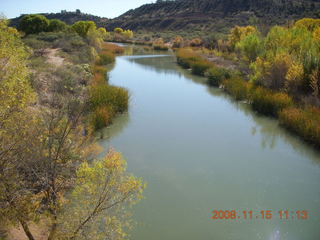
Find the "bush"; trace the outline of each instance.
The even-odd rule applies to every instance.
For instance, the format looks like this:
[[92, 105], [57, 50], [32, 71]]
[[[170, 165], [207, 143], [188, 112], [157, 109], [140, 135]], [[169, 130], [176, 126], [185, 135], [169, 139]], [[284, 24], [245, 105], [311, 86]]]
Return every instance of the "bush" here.
[[251, 100], [253, 109], [260, 113], [273, 116], [278, 116], [278, 113], [284, 109], [293, 106], [293, 100], [288, 94], [279, 92], [274, 92], [270, 90], [260, 87], [258, 87], [252, 91]]
[[304, 139], [317, 145], [320, 146], [320, 109], [315, 107], [306, 107], [305, 109], [293, 108], [287, 108], [282, 110], [279, 114], [280, 123], [287, 128], [300, 136]]
[[216, 86], [216, 87], [220, 86], [222, 82], [226, 79], [229, 79], [231, 76], [231, 74], [227, 69], [215, 67], [210, 67], [205, 74], [208, 78], [208, 84], [212, 86]]
[[232, 77], [232, 78], [224, 80], [222, 84], [223, 84], [224, 87], [226, 92], [227, 92], [231, 95], [237, 100], [244, 100], [249, 98], [251, 89], [252, 89], [252, 84], [239, 77]]
[[192, 73], [196, 75], [203, 76], [204, 76], [206, 71], [211, 67], [213, 66], [213, 63], [209, 61], [204, 59], [199, 59], [201, 60], [196, 61], [193, 63], [191, 63]]

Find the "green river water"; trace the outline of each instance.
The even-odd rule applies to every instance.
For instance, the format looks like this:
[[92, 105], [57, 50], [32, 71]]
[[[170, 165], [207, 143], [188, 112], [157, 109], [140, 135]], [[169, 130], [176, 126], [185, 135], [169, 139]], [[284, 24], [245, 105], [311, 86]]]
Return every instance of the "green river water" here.
[[[148, 185], [144, 193], [145, 198], [134, 208], [134, 219], [137, 223], [130, 235], [132, 240], [307, 240], [320, 240], [320, 153], [280, 127], [277, 120], [261, 116], [252, 111], [247, 104], [234, 101], [220, 89], [207, 86], [204, 78], [194, 76], [177, 66], [174, 56], [156, 53], [144, 54], [137, 53], [133, 55], [117, 57], [116, 62], [109, 74], [110, 83], [127, 88], [130, 93], [130, 101], [129, 112], [118, 117], [112, 126], [103, 130], [104, 139], [99, 142], [107, 150], [110, 146], [122, 153], [128, 164], [128, 171], [146, 181]], [[211, 219], [213, 210], [237, 210], [237, 219]], [[298, 219], [297, 210], [308, 210], [308, 219]], [[260, 211], [272, 210], [272, 219], [263, 219]], [[278, 210], [289, 210], [289, 219], [280, 219]], [[253, 219], [244, 219], [243, 211], [253, 211]]]

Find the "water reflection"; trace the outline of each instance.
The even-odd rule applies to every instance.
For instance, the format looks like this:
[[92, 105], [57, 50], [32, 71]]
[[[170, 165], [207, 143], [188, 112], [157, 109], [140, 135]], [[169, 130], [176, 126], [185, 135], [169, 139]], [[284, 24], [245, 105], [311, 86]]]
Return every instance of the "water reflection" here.
[[[291, 145], [296, 150], [312, 160], [316, 163], [320, 164], [320, 159], [319, 157], [320, 151], [307, 144], [297, 137], [290, 133], [279, 125], [277, 120], [259, 114], [253, 111], [249, 105], [243, 102], [236, 101], [221, 89], [206, 85], [206, 78], [192, 75], [190, 70], [183, 69], [176, 64], [175, 58], [171, 55], [153, 55], [141, 56], [133, 56], [127, 57], [128, 60], [139, 65], [146, 70], [153, 71], [160, 74], [162, 73], [169, 74], [178, 75], [179, 77], [183, 77], [197, 84], [205, 85], [208, 93], [213, 96], [218, 97], [222, 97], [231, 104], [238, 111], [242, 112], [256, 123], [251, 129], [252, 137], [259, 133], [261, 137], [261, 146], [263, 149], [267, 148], [272, 149], [276, 147], [280, 139]], [[301, 148], [301, 144], [305, 146]]]
[[271, 236], [276, 239], [279, 234], [282, 240], [302, 239], [307, 240], [319, 239], [320, 232], [316, 227], [319, 223], [318, 216], [313, 216], [309, 221], [281, 222], [276, 219], [268, 221], [224, 221], [214, 222], [209, 220], [212, 209], [271, 209], [275, 211], [288, 208], [295, 209], [306, 208], [315, 213], [319, 207], [320, 193], [318, 189], [320, 169], [317, 164], [320, 154], [315, 151], [280, 127], [275, 119], [263, 117], [253, 112], [248, 104], [235, 101], [220, 89], [207, 86], [205, 78], [191, 76], [190, 71], [179, 68], [174, 62], [174, 57], [135, 56], [118, 58], [116, 67], [111, 73], [111, 83], [128, 88], [132, 96], [129, 110], [131, 118], [126, 121], [115, 121], [115, 130], [112, 125], [105, 134], [109, 137], [101, 143], [106, 149], [111, 146], [122, 152], [128, 162], [129, 171], [149, 182], [145, 194], [146, 198], [136, 207], [135, 219], [140, 223], [132, 235], [132, 239], [146, 240], [179, 239], [191, 240], [196, 239], [243, 239], [254, 240], [258, 239], [269, 240]]
[[123, 130], [125, 128], [126, 128], [130, 120], [130, 117], [128, 112], [126, 113], [124, 113], [118, 116], [114, 119], [114, 122], [111, 127], [108, 127], [103, 129], [98, 132], [98, 135], [101, 139], [108, 140], [113, 137], [115, 137], [120, 134]]

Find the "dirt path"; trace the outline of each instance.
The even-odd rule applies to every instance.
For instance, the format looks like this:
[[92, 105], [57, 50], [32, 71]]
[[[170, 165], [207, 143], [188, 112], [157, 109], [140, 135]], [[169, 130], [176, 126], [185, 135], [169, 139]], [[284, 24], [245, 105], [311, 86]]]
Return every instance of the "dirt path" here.
[[[44, 240], [48, 238], [48, 223], [47, 219], [43, 219], [37, 224], [30, 224], [30, 229], [35, 239], [40, 240]], [[7, 239], [12, 240], [28, 240], [27, 236], [26, 235], [21, 226], [18, 227], [14, 228], [13, 228], [9, 230], [7, 234], [8, 234]]]
[[63, 65], [64, 63], [64, 58], [58, 55], [58, 53], [60, 49], [53, 49], [47, 48], [49, 49], [45, 49], [44, 53], [44, 57], [46, 57], [48, 63], [54, 65], [54, 66], [59, 67]]

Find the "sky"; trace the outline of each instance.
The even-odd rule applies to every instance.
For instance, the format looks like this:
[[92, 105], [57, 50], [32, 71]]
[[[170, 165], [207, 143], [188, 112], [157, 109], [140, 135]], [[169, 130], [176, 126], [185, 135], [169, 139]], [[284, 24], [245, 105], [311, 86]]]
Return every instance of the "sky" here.
[[112, 18], [116, 17], [131, 9], [138, 7], [146, 3], [156, 2], [155, 1], [149, 0], [0, 0], [0, 14], [4, 15], [8, 18], [12, 18], [20, 16], [21, 14], [32, 13], [54, 13], [62, 11], [60, 10], [75, 11], [76, 9], [80, 9], [82, 13], [83, 12], [103, 17]]

